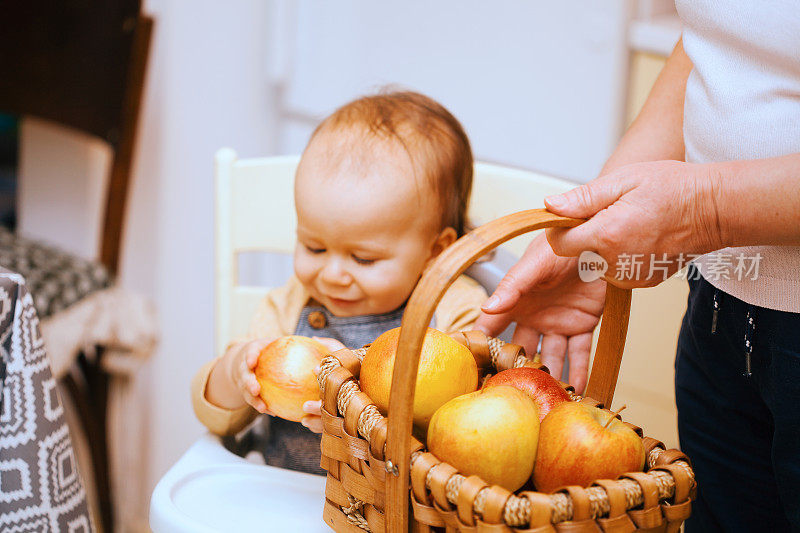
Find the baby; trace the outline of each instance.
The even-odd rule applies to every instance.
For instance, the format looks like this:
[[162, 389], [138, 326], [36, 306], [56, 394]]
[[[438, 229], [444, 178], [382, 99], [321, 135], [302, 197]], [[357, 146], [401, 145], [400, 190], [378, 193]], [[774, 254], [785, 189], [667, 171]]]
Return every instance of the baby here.
[[[232, 342], [222, 356], [202, 367], [192, 382], [192, 402], [199, 420], [215, 434], [230, 435], [242, 430], [258, 413], [271, 413], [259, 396], [259, 385], [253, 372], [260, 350], [277, 337], [294, 334], [317, 338], [331, 349], [362, 347], [384, 332], [400, 325], [405, 304], [424, 271], [437, 255], [464, 233], [466, 213], [472, 183], [473, 161], [468, 138], [458, 121], [441, 104], [414, 92], [395, 92], [360, 98], [335, 111], [314, 131], [298, 166], [295, 182], [295, 200], [297, 216], [297, 243], [294, 258], [295, 276], [284, 286], [270, 292], [261, 303], [246, 338]], [[306, 402], [302, 425], [271, 416], [264, 453], [267, 464], [320, 474], [320, 401]], [[477, 283], [463, 275], [451, 286], [436, 310], [432, 326], [444, 331], [470, 329], [487, 294]]]

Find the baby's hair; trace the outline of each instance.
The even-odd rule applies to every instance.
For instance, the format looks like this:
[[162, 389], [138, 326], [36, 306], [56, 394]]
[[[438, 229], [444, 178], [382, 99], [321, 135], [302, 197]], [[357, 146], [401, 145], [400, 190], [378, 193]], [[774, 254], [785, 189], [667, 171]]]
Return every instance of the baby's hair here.
[[398, 141], [409, 156], [416, 171], [422, 171], [423, 176], [433, 187], [437, 195], [441, 212], [441, 228], [452, 227], [460, 237], [467, 229], [466, 214], [473, 180], [473, 158], [469, 140], [461, 124], [445, 107], [427, 96], [411, 91], [390, 91], [359, 98], [339, 108], [319, 125], [312, 135], [312, 139], [321, 131], [327, 131], [342, 127], [355, 127], [375, 136]]

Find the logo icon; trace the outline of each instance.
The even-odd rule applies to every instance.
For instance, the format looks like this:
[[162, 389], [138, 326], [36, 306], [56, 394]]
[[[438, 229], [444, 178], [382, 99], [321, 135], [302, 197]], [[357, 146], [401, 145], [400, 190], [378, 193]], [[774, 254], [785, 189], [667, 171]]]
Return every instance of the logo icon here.
[[580, 279], [585, 282], [590, 282], [599, 279], [605, 274], [608, 269], [608, 263], [602, 256], [592, 251], [583, 251], [580, 255], [578, 265]]

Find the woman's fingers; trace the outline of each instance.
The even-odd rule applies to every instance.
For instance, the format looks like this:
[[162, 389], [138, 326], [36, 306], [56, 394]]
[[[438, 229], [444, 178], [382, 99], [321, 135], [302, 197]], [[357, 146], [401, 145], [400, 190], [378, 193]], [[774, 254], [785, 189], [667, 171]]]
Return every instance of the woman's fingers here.
[[569, 362], [569, 376], [568, 381], [575, 389], [578, 394], [583, 394], [587, 382], [588, 370], [593, 334], [590, 332], [573, 336], [569, 338], [567, 346], [567, 355]]
[[553, 254], [543, 236], [541, 235], [533, 240], [520, 259], [506, 274], [500, 282], [492, 295], [482, 306], [482, 310], [487, 313], [496, 314], [509, 311], [515, 306], [522, 296], [537, 288], [541, 283], [552, 276], [557, 258]]
[[567, 339], [564, 335], [550, 334], [545, 334], [542, 339], [541, 356], [541, 361], [550, 371], [553, 377], [560, 379], [563, 370], [563, 366], [567, 348]]
[[558, 195], [549, 196], [544, 199], [545, 204], [549, 211], [562, 216], [577, 218], [589, 218], [615, 202], [624, 194], [633, 188], [638, 181], [637, 176], [631, 176], [626, 172], [617, 171], [597, 178], [588, 183], [577, 187]]
[[506, 329], [513, 319], [512, 315], [509, 313], [495, 314], [489, 314], [481, 313], [474, 325], [474, 329], [478, 330], [489, 336], [498, 336]]
[[[608, 212], [602, 212], [579, 226], [572, 228], [547, 228], [545, 237], [555, 253], [560, 256], [572, 257], [579, 256], [582, 252], [587, 250], [594, 251], [612, 246], [616, 236], [612, 232]], [[604, 257], [608, 262], [617, 258]]]
[[[642, 177], [623, 166], [619, 171], [613, 172], [559, 195], [552, 196], [545, 198], [545, 203], [549, 210], [559, 215], [577, 218], [585, 218], [590, 219], [575, 228], [548, 228], [546, 232], [547, 240], [555, 253], [560, 256], [577, 256], [585, 250], [596, 250], [609, 247], [609, 242], [613, 241], [614, 216], [603, 210], [618, 202], [621, 197], [635, 188], [641, 181]], [[604, 257], [608, 261], [612, 261], [616, 258]]]
[[512, 338], [512, 342], [521, 346], [525, 349], [526, 353], [531, 357], [537, 353], [541, 336], [540, 332], [534, 328], [527, 326], [517, 324]]
[[482, 312], [475, 324], [476, 328], [489, 335], [499, 335], [519, 313], [516, 308], [523, 296], [528, 295], [533, 292], [544, 282], [551, 278], [556, 268], [556, 258], [545, 239], [543, 234], [533, 240], [526, 250], [522, 257], [504, 276], [493, 293], [482, 306]]

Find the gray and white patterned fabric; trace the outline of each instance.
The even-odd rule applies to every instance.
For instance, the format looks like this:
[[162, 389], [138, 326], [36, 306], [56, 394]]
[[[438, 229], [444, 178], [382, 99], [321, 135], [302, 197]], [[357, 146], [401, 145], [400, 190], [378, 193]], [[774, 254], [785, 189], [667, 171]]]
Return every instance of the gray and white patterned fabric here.
[[81, 479], [63, 411], [40, 332], [38, 316], [22, 276], [0, 268], [0, 533], [89, 533], [94, 531], [88, 510], [84, 486]]
[[109, 287], [113, 281], [103, 265], [83, 259], [46, 244], [19, 236], [5, 227], [0, 226], [0, 265], [23, 276], [34, 299], [34, 304], [41, 319], [51, 316], [79, 301], [93, 292]]

